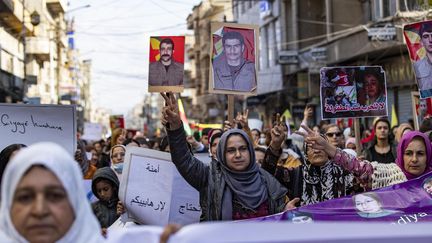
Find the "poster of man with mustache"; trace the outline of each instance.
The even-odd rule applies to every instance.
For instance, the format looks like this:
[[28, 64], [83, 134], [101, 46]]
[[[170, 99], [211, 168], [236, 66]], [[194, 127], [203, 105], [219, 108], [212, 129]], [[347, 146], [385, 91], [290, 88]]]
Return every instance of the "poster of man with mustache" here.
[[149, 92], [164, 92], [168, 91], [179, 92], [183, 91], [184, 58], [184, 52], [185, 36], [160, 36], [158, 37], [150, 37], [150, 58], [148, 82], [149, 84]]

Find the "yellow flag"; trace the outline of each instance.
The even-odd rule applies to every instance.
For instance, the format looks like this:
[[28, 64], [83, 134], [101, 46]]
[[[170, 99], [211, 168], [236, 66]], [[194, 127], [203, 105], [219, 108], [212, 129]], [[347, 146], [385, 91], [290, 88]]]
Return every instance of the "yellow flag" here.
[[391, 128], [392, 128], [398, 125], [398, 120], [394, 104], [392, 104], [392, 109], [391, 113], [392, 111], [391, 118]]
[[284, 115], [287, 120], [289, 119], [292, 119], [292, 116], [289, 110], [287, 108], [282, 115], [283, 117]]

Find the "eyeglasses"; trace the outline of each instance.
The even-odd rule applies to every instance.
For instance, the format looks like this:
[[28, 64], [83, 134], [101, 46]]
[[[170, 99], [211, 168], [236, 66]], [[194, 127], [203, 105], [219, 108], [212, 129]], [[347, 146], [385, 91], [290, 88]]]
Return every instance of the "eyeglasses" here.
[[329, 137], [334, 137], [334, 136], [338, 137], [342, 135], [342, 133], [340, 132], [332, 133], [334, 132], [330, 132], [326, 133], [326, 136]]

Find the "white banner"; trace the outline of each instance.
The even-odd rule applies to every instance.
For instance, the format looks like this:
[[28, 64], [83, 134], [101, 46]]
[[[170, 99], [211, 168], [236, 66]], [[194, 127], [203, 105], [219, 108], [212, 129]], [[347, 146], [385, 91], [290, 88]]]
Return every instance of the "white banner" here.
[[76, 125], [75, 106], [51, 105], [39, 105], [17, 104], [0, 104], [0, 151], [9, 145], [17, 143], [24, 144], [28, 146], [37, 142], [48, 141], [56, 143], [62, 146], [72, 155], [73, 155], [77, 145], [76, 136]]
[[119, 192], [120, 198], [127, 210], [127, 215], [130, 220], [148, 225], [165, 225], [168, 223], [188, 224], [198, 222], [201, 214], [201, 210], [199, 204], [199, 193], [184, 180], [177, 170], [175, 166], [171, 161], [171, 157], [169, 153], [162, 152], [138, 147], [131, 147], [126, 150], [125, 162]]

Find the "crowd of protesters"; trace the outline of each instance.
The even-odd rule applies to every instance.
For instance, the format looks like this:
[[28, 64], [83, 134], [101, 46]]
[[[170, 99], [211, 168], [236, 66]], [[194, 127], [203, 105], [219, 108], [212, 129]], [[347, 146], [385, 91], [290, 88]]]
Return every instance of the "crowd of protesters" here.
[[[412, 124], [404, 123], [392, 128], [388, 119], [382, 117], [375, 120], [370, 129], [365, 129], [356, 143], [354, 128], [332, 123], [311, 124], [312, 108], [306, 106], [302, 123], [295, 133], [288, 132], [295, 129], [277, 114], [266, 129], [250, 129], [248, 123], [248, 112], [238, 113], [233, 121], [225, 121], [222, 129], [204, 129], [201, 135], [187, 136], [179, 112], [175, 95], [162, 93], [165, 103], [162, 113], [161, 122], [165, 127], [166, 135], [152, 140], [139, 134], [132, 135], [122, 128], [115, 128], [110, 139], [91, 142], [79, 140], [74, 158], [58, 145], [51, 143], [41, 143], [28, 146], [21, 144], [13, 144], [0, 151], [1, 188], [0, 209], [0, 242], [100, 242], [108, 229], [125, 210], [118, 196], [126, 151], [132, 146], [154, 149], [170, 153], [173, 162], [184, 179], [199, 192], [200, 206], [202, 210], [201, 221], [224, 221], [248, 219], [274, 214], [295, 208], [400, 183], [420, 176], [432, 170], [432, 147], [431, 143], [432, 119], [427, 118], [421, 125], [419, 131], [415, 131]], [[91, 204], [86, 200], [82, 179], [92, 179], [92, 190], [98, 201]], [[210, 163], [205, 163], [196, 158], [197, 153], [208, 154]], [[356, 154], [360, 145], [364, 148], [361, 154]], [[168, 226], [168, 232], [175, 231], [176, 227]]]

